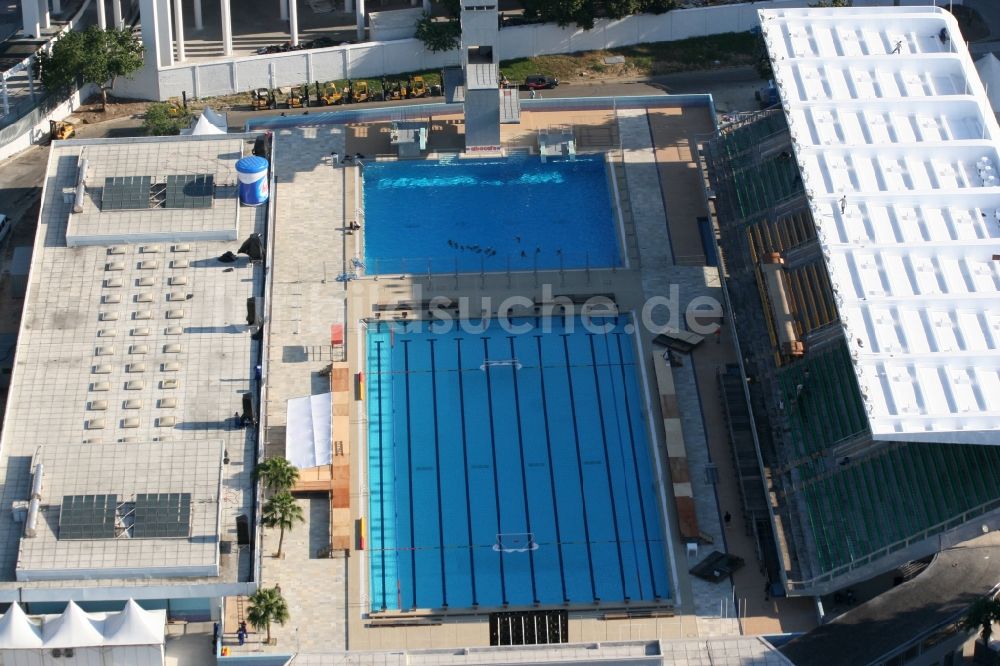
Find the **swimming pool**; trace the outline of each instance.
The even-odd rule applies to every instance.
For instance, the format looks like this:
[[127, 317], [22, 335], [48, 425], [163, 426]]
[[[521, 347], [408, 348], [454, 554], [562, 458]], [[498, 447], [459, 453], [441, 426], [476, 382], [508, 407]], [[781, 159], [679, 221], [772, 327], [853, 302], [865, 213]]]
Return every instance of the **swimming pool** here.
[[543, 164], [538, 157], [371, 162], [364, 167], [365, 261], [367, 273], [443, 273], [518, 270], [620, 266], [618, 234], [612, 210], [603, 155], [583, 155], [574, 160], [550, 160]]
[[367, 374], [370, 585], [372, 610], [491, 607], [545, 604], [653, 601], [669, 597], [666, 557], [631, 336], [625, 332], [628, 316], [607, 319], [609, 332], [591, 334], [576, 320], [551, 320], [552, 332], [511, 335], [495, 324], [481, 333], [461, 331], [433, 332], [422, 324], [394, 325], [371, 321], [367, 334]]

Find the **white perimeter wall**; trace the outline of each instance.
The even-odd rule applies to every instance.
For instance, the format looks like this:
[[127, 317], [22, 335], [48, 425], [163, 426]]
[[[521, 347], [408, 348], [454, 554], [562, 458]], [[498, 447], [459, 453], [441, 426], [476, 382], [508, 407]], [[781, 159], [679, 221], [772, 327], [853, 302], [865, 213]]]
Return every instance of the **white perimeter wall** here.
[[[164, 99], [181, 96], [182, 90], [198, 98], [250, 90], [256, 87], [275, 87], [339, 79], [370, 77], [459, 65], [459, 50], [436, 54], [426, 50], [418, 39], [392, 40], [279, 54], [180, 64], [160, 70], [158, 91], [153, 83], [127, 82], [115, 91], [128, 96]], [[647, 42], [668, 41], [721, 33], [747, 31], [758, 25], [757, 13], [759, 9], [808, 6], [816, 0], [764, 0], [758, 2], [677, 10], [658, 15], [636, 15], [619, 20], [599, 19], [593, 30], [585, 31], [573, 26], [561, 28], [552, 23], [504, 28], [499, 33], [499, 52], [501, 59], [602, 49]], [[894, 0], [855, 0], [855, 6], [892, 5]], [[900, 0], [903, 5], [928, 5], [930, 0]]]

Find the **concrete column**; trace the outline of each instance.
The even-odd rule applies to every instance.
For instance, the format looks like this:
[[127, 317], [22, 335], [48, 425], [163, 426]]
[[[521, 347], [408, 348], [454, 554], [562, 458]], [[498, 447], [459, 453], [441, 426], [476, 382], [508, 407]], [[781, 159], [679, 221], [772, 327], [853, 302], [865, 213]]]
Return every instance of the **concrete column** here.
[[103, 30], [107, 28], [106, 9], [104, 0], [96, 0], [98, 26]]
[[123, 28], [123, 17], [121, 5], [121, 0], [111, 0], [114, 25], [117, 28]]
[[178, 62], [183, 62], [186, 58], [184, 40], [184, 27], [183, 0], [174, 0], [174, 20], [176, 28], [176, 54]]
[[290, 26], [290, 37], [292, 46], [297, 46], [299, 42], [298, 21], [297, 0], [287, 0], [288, 6], [288, 11]]
[[202, 0], [194, 0], [194, 9], [195, 29], [201, 31], [203, 28]]
[[174, 64], [173, 34], [170, 0], [156, 0], [156, 5], [158, 29], [158, 43], [160, 50], [160, 60], [161, 66], [166, 67]]
[[62, 12], [61, 4], [61, 0], [52, 0], [52, 14], [61, 14]]
[[42, 29], [49, 29], [51, 26], [51, 19], [47, 0], [38, 0], [40, 25]]
[[26, 73], [29, 90], [32, 100], [34, 100], [36, 95], [35, 85], [33, 80], [34, 76], [33, 74], [35, 62], [33, 57]]
[[233, 43], [230, 0], [221, 0], [221, 16], [224, 56], [230, 56], [233, 54]]
[[357, 41], [361, 42], [365, 40], [365, 0], [356, 0], [356, 9], [357, 33]]
[[285, 21], [289, 20], [288, 0], [279, 0], [279, 4], [280, 20]]
[[21, 0], [21, 4], [23, 20], [23, 31], [25, 35], [29, 35], [33, 37], [38, 37], [41, 31], [40, 26], [39, 3], [35, 0]]

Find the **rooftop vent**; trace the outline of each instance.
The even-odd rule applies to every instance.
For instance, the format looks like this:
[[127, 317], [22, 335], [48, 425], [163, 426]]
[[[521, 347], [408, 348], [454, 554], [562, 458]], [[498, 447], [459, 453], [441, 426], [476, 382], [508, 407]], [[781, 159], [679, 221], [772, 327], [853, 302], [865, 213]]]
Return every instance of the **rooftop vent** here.
[[172, 286], [176, 286], [185, 285], [189, 282], [186, 276], [173, 276], [168, 279], [168, 284]]
[[88, 409], [94, 411], [103, 411], [107, 409], [108, 405], [108, 400], [95, 400], [88, 403]]
[[167, 390], [174, 389], [178, 388], [179, 383], [177, 379], [165, 379], [160, 382], [160, 388]]
[[155, 283], [155, 277], [142, 277], [137, 279], [136, 280], [136, 286], [141, 287], [152, 287]]
[[110, 391], [110, 382], [106, 381], [98, 381], [91, 384], [91, 391], [99, 392]]
[[172, 250], [174, 252], [189, 252], [191, 249], [191, 245], [186, 243], [181, 244], [173, 245]]
[[133, 362], [126, 365], [127, 372], [132, 373], [140, 373], [145, 371], [146, 369], [145, 363], [139, 362]]
[[161, 364], [161, 371], [166, 372], [176, 372], [180, 370], [180, 364], [176, 362], [166, 362]]
[[147, 327], [138, 327], [131, 330], [132, 336], [137, 336], [141, 337], [150, 335], [150, 329]]
[[153, 301], [153, 296], [152, 292], [141, 292], [135, 296], [135, 301], [141, 303], [148, 303]]
[[173, 302], [180, 301], [184, 301], [188, 299], [189, 295], [183, 292], [170, 292], [167, 296], [167, 300]]
[[96, 418], [86, 421], [86, 430], [99, 430], [105, 428], [105, 419], [101, 418]]
[[102, 356], [113, 355], [115, 352], [115, 348], [112, 344], [107, 346], [100, 346], [96, 348], [95, 353], [96, 356]]
[[170, 267], [176, 269], [185, 269], [189, 268], [190, 264], [189, 260], [174, 260], [170, 262]]
[[143, 402], [141, 399], [129, 399], [124, 401], [123, 408], [129, 410], [136, 410], [142, 408]]
[[105, 271], [123, 271], [125, 267], [124, 262], [118, 261], [113, 261], [105, 264]]
[[116, 293], [117, 294], [107, 294], [102, 297], [101, 302], [104, 304], [116, 304], [121, 303], [121, 295]]
[[170, 416], [160, 417], [156, 419], [156, 423], [157, 427], [172, 427], [176, 425], [177, 421], [176, 417]]
[[182, 352], [181, 345], [174, 343], [164, 345], [163, 350], [164, 353], [173, 353], [173, 354]]
[[184, 309], [174, 309], [172, 310], [166, 310], [166, 319], [180, 319], [184, 317]]
[[142, 390], [144, 387], [144, 380], [131, 380], [125, 383], [125, 390]]
[[152, 318], [152, 312], [149, 310], [142, 310], [133, 312], [133, 320], [148, 320]]
[[107, 255], [121, 255], [125, 254], [125, 246], [110, 246], [107, 251]]
[[99, 313], [99, 321], [117, 321], [119, 318], [119, 313], [112, 311], [103, 311]]
[[159, 262], [156, 260], [145, 260], [138, 263], [138, 268], [141, 270], [154, 270], [159, 268]]
[[177, 406], [177, 398], [162, 398], [158, 400], [157, 405], [159, 408], [166, 409], [171, 409]]
[[149, 254], [150, 253], [158, 253], [161, 251], [161, 247], [158, 245], [150, 245], [146, 246], [142, 246], [140, 249], [141, 253]]
[[179, 335], [183, 334], [183, 328], [178, 326], [167, 327], [164, 331], [166, 335]]
[[109, 278], [104, 281], [104, 287], [109, 288], [119, 288], [123, 286], [123, 282], [122, 278], [118, 277]]
[[106, 338], [111, 337], [115, 337], [117, 333], [117, 330], [113, 328], [98, 329], [98, 337]]
[[134, 429], [140, 427], [140, 419], [136, 417], [130, 417], [122, 420], [121, 428]]
[[131, 345], [129, 349], [129, 354], [144, 354], [148, 353], [149, 347], [145, 344], [138, 344], [134, 345]]
[[113, 371], [111, 365], [107, 364], [100, 364], [102, 365], [97, 365], [93, 367], [93, 374], [109, 374]]

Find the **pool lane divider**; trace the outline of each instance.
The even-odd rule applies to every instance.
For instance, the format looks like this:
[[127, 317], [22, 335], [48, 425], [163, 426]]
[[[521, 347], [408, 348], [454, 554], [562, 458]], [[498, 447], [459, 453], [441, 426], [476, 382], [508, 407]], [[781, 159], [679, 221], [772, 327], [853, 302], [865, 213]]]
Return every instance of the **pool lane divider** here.
[[553, 508], [554, 524], [563, 602], [567, 604], [570, 602], [567, 592], [563, 548], [556, 488], [550, 424], [548, 414], [547, 397], [546, 392], [542, 351], [542, 335], [535, 335], [540, 375], [541, 399], [548, 464], [551, 499]]
[[588, 563], [588, 569], [593, 601], [597, 603], [601, 599], [597, 594], [591, 541], [586, 496], [586, 492], [583, 475], [583, 464], [581, 456], [580, 443], [574, 394], [568, 343], [569, 335], [564, 333], [559, 335], [563, 340], [563, 347], [571, 416], [572, 430], [575, 444], [577, 467], [581, 493], [581, 502], [584, 521], [583, 522]]
[[462, 355], [461, 338], [456, 338], [458, 387], [459, 391], [459, 410], [461, 430], [465, 492], [467, 525], [471, 588], [471, 599], [473, 608], [478, 607], [478, 603], [475, 570], [475, 547], [473, 541], [471, 496], [469, 482], [469, 472], [467, 426], [465, 414], [465, 400]]
[[617, 342], [619, 365], [629, 436], [632, 449], [632, 459], [634, 478], [637, 484], [637, 491], [643, 535], [647, 561], [654, 600], [660, 600], [654, 569], [645, 508], [645, 502], [643, 497], [641, 479], [638, 464], [631, 403], [628, 392], [629, 385], [625, 371], [624, 351], [622, 345], [622, 334], [616, 331], [615, 336]]
[[416, 548], [415, 539], [413, 489], [412, 429], [411, 424], [411, 394], [409, 376], [409, 340], [403, 340], [404, 360], [405, 409], [406, 419], [407, 461], [409, 520], [412, 598], [412, 608], [417, 608]]
[[[491, 366], [484, 363], [484, 370], [486, 374], [487, 389], [486, 394], [489, 414], [490, 436], [495, 505], [497, 520], [497, 536], [502, 533], [501, 511], [496, 450], [495, 422], [492, 395], [492, 385]], [[502, 601], [503, 606], [508, 606], [506, 584], [504, 553], [502, 548], [498, 551]], [[489, 359], [488, 338], [482, 337], [483, 345], [484, 360]]]
[[[378, 430], [379, 491], [380, 557], [382, 565], [381, 567], [382, 591], [381, 609], [386, 611], [387, 605], [386, 595], [387, 589], [386, 571], [385, 528], [386, 519], [384, 506], [385, 498], [385, 472], [383, 460], [384, 442], [384, 428], [381, 423]], [[381, 422], [384, 405], [382, 393], [384, 381], [384, 376], [382, 372], [382, 340], [376, 339], [375, 344], [376, 350], [377, 400]]]
[[428, 339], [430, 358], [431, 380], [431, 393], [433, 409], [433, 417], [435, 460], [435, 467], [437, 491], [438, 534], [439, 540], [440, 570], [442, 593], [442, 608], [448, 608], [447, 595], [447, 585], [445, 561], [445, 552], [443, 520], [441, 474], [441, 465], [439, 435], [439, 422], [437, 406], [437, 372], [434, 339]]
[[[522, 485], [522, 492], [526, 529], [533, 541], [534, 536], [532, 528], [528, 497], [524, 450], [524, 444], [522, 427], [518, 378], [518, 365], [514, 364], [510, 366], [512, 374], [518, 444]], [[528, 552], [533, 604], [540, 604], [537, 592], [535, 564], [534, 559], [534, 550], [529, 542]], [[508, 336], [510, 352], [510, 358], [516, 359], [513, 336]]]
[[604, 410], [604, 402], [601, 390], [601, 383], [598, 373], [598, 364], [595, 351], [594, 334], [587, 333], [591, 357], [591, 365], [598, 404], [597, 409], [601, 431], [601, 439], [604, 456], [605, 468], [611, 506], [612, 520], [615, 536], [615, 541], [623, 600], [626, 603], [630, 601], [625, 579], [620, 531], [614, 487], [607, 441], [607, 431]]

